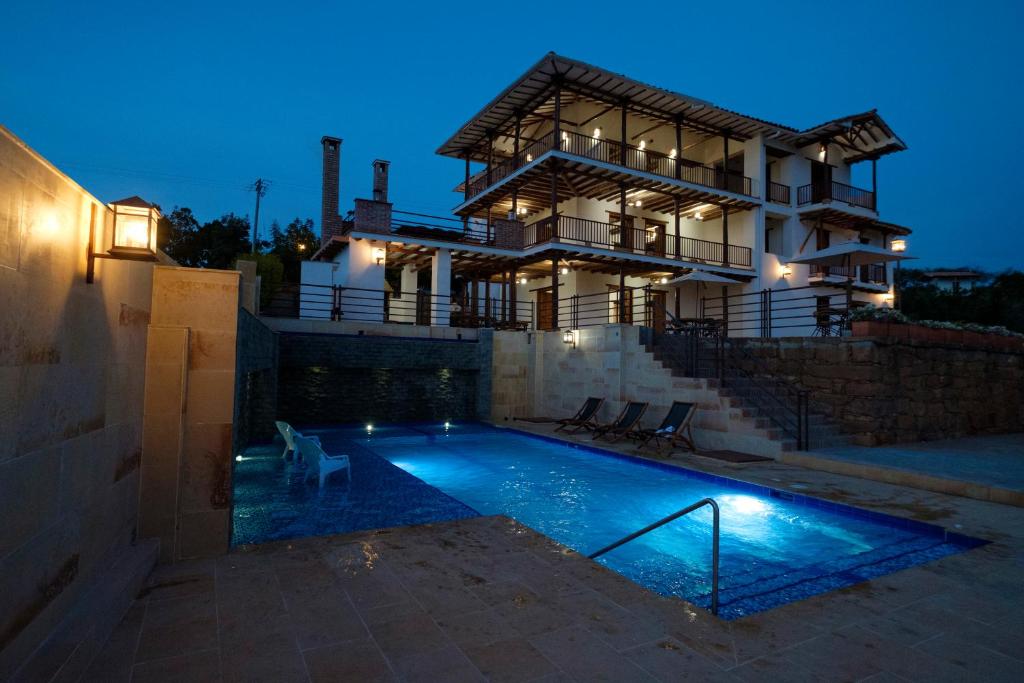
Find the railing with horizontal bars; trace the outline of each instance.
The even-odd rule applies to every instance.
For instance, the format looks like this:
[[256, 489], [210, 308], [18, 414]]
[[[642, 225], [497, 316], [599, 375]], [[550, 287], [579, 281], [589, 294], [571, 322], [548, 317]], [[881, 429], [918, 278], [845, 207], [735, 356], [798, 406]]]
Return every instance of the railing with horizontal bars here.
[[465, 327], [490, 327], [498, 329], [529, 329], [533, 327], [534, 307], [532, 301], [511, 301], [510, 297], [477, 296], [475, 302], [471, 296], [457, 296], [434, 294], [428, 291], [398, 292], [352, 287], [303, 283], [283, 286], [260, 311], [262, 316], [376, 323]]
[[777, 183], [773, 181], [768, 181], [768, 201], [789, 206], [791, 202], [791, 189], [789, 185]]
[[844, 202], [852, 206], [856, 206], [874, 210], [876, 205], [874, 192], [834, 181], [829, 182], [813, 183], [799, 187], [797, 193], [797, 202], [798, 206], [829, 201], [839, 201]]
[[857, 280], [863, 283], [874, 284], [888, 284], [887, 269], [886, 264], [868, 264], [870, 265], [848, 267], [844, 266], [829, 266], [811, 265], [809, 272], [810, 278], [834, 277]]
[[813, 285], [783, 289], [772, 289], [714, 297], [701, 297], [699, 317], [718, 320], [727, 336], [773, 337], [778, 336], [841, 336], [849, 327], [851, 309], [863, 304], [852, 299], [852, 282], [847, 281], [845, 290], [839, 292]]
[[[728, 171], [630, 144], [623, 146], [620, 142], [563, 130], [560, 135], [559, 150], [566, 153], [671, 179], [675, 179], [713, 189], [749, 196], [753, 196], [753, 184], [751, 179], [736, 171]], [[521, 150], [518, 156], [506, 159], [472, 176], [464, 189], [467, 200], [476, 196], [554, 147], [554, 134], [550, 133], [533, 141]]]
[[464, 220], [396, 210], [392, 210], [391, 228], [395, 234], [469, 244], [493, 245], [494, 241], [493, 227], [478, 219]]
[[654, 224], [643, 227], [632, 227], [636, 222], [630, 219], [630, 225], [623, 230], [620, 225], [569, 216], [558, 216], [557, 220], [547, 217], [525, 227], [524, 246], [529, 247], [546, 242], [555, 241], [564, 244], [587, 246], [671, 259], [719, 265], [750, 267], [752, 263], [752, 250], [748, 247], [731, 244], [726, 249], [723, 243], [682, 236], [666, 234], [664, 225]]

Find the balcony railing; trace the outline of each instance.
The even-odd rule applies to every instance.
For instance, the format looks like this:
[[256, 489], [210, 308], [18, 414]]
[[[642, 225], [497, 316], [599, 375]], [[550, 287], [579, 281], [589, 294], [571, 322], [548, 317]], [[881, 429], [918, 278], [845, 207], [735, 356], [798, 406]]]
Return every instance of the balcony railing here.
[[[743, 195], [752, 196], [752, 182], [750, 178], [736, 172], [719, 169], [633, 145], [626, 145], [624, 151], [621, 142], [566, 131], [562, 131], [559, 149], [563, 152], [586, 158], [668, 178], [675, 179], [709, 188]], [[467, 185], [466, 199], [474, 197], [491, 185], [500, 181], [522, 166], [528, 164], [553, 147], [553, 133], [532, 142], [520, 151], [519, 155], [492, 166], [489, 173], [485, 170], [473, 176]]]
[[624, 235], [619, 225], [568, 216], [559, 216], [556, 221], [549, 217], [527, 226], [524, 237], [524, 246], [529, 247], [549, 241], [595, 247], [671, 259], [693, 261], [718, 265], [726, 264], [744, 267], [751, 267], [751, 248], [730, 244], [726, 250], [723, 243], [682, 236], [666, 234], [656, 228], [626, 226]]
[[787, 185], [769, 181], [768, 184], [768, 201], [785, 205], [790, 205], [791, 201], [791, 188]]
[[829, 183], [815, 183], [802, 186], [798, 188], [797, 197], [798, 206], [834, 200], [844, 202], [852, 206], [856, 206], [875, 210], [875, 193], [870, 191], [833, 181]]
[[864, 283], [875, 284], [887, 284], [887, 270], [885, 264], [869, 264], [871, 265], [849, 267], [841, 266], [828, 266], [810, 265], [810, 274], [811, 278], [834, 277], [857, 280]]

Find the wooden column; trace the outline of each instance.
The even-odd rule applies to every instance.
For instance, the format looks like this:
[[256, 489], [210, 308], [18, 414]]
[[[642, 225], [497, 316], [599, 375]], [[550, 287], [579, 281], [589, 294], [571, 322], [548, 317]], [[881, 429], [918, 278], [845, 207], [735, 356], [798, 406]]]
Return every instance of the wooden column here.
[[625, 289], [625, 274], [624, 269], [620, 267], [619, 276], [618, 314], [618, 324], [624, 324], [626, 316], [625, 311], [626, 304], [624, 295]]
[[509, 302], [509, 318], [510, 322], [515, 323], [517, 318], [517, 289], [518, 285], [517, 270], [514, 266], [510, 271]]
[[464, 156], [465, 160], [465, 169], [464, 192], [464, 201], [468, 200], [470, 188], [469, 189], [470, 175], [470, 153], [467, 149]]
[[557, 209], [558, 199], [558, 189], [557, 185], [558, 175], [558, 164], [553, 162], [551, 170], [550, 199], [551, 223], [551, 232], [553, 239], [559, 236], [559, 230]]
[[678, 197], [674, 197], [673, 209], [674, 213], [675, 249], [675, 257], [680, 257], [681, 256], [680, 217], [680, 203]]
[[508, 280], [508, 273], [504, 271], [502, 272], [501, 305], [501, 318], [502, 322], [506, 322], [508, 313], [507, 308]]
[[479, 282], [477, 273], [473, 273], [471, 281], [472, 293], [471, 291], [470, 303], [472, 310], [471, 319], [475, 324], [478, 318], [479, 306], [478, 296], [479, 292]]
[[553, 146], [554, 149], [561, 149], [561, 145], [560, 141], [561, 137], [561, 89], [559, 85], [555, 91], [555, 97], [553, 119], [553, 133], [554, 137]]
[[511, 195], [513, 220], [518, 220], [518, 195], [517, 190], [513, 190]]
[[729, 142], [728, 131], [723, 133], [723, 187], [720, 189], [729, 189], [729, 183], [728, 178], [729, 176], [728, 170], [729, 148]]
[[521, 126], [521, 115], [517, 114], [515, 120], [514, 140], [513, 149], [514, 154], [513, 161], [513, 167], [518, 168], [520, 164], [519, 158], [520, 150]]
[[683, 151], [682, 144], [683, 140], [682, 133], [682, 117], [676, 118], [675, 129], [675, 140], [677, 155], [676, 153], [675, 174], [676, 179], [681, 179], [682, 173], [682, 159]]
[[723, 258], [722, 262], [723, 266], [730, 266], [729, 261], [728, 250], [729, 244], [728, 221], [728, 207], [722, 205], [722, 234], [723, 254]]
[[558, 258], [552, 255], [551, 280], [551, 304], [552, 308], [551, 313], [551, 330], [559, 330], [559, 280], [558, 282], [559, 273]]
[[485, 232], [486, 242], [490, 244], [492, 233], [492, 205], [488, 204], [486, 212], [486, 227]]
[[626, 188], [625, 183], [620, 182], [620, 245], [626, 247], [628, 243], [627, 228], [627, 220], [626, 211], [627, 207], [626, 192]]
[[494, 138], [493, 133], [488, 133], [488, 147], [486, 167], [486, 183], [488, 187], [491, 185], [492, 175]]
[[620, 165], [625, 166], [627, 165], [627, 115], [628, 105], [626, 100], [623, 100], [621, 108], [620, 131]]

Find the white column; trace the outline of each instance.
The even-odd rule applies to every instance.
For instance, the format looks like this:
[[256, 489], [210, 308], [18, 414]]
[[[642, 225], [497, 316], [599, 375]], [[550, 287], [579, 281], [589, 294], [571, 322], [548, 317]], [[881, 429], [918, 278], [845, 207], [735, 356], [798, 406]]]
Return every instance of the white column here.
[[448, 326], [450, 322], [451, 253], [449, 249], [439, 248], [434, 253], [431, 260], [432, 274], [431, 293], [432, 297], [431, 306], [431, 326]]
[[401, 296], [399, 300], [392, 299], [392, 318], [398, 322], [407, 323], [415, 323], [416, 319], [417, 294], [418, 282], [417, 271], [410, 265], [403, 265], [400, 276], [400, 284]]

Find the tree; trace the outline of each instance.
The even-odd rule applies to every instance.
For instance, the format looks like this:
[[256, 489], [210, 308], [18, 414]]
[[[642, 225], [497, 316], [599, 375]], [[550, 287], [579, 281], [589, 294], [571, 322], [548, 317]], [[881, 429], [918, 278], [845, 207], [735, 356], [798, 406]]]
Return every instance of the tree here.
[[181, 265], [190, 266], [195, 265], [197, 258], [196, 250], [200, 225], [190, 209], [186, 207], [175, 207], [171, 213], [160, 218], [157, 229], [157, 246]]
[[294, 218], [283, 231], [276, 219], [271, 226], [271, 253], [279, 258], [284, 268], [284, 279], [288, 282], [299, 282], [301, 274], [301, 261], [309, 259], [316, 250], [319, 244], [319, 239], [314, 231], [314, 224], [312, 219], [306, 219]]
[[257, 275], [260, 279], [260, 305], [261, 309], [267, 308], [274, 296], [281, 289], [283, 278], [283, 267], [279, 258], [275, 254], [250, 253], [239, 255], [235, 262], [243, 260], [256, 262], [257, 268]]

